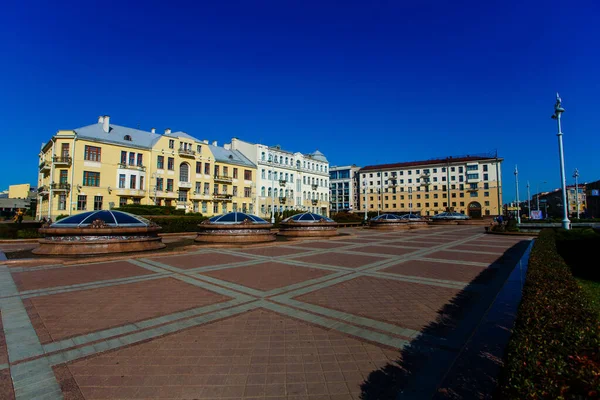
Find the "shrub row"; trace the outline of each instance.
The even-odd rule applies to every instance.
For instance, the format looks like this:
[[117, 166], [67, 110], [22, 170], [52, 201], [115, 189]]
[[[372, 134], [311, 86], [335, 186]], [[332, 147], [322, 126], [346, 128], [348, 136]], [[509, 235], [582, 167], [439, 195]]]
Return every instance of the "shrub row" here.
[[597, 398], [600, 392], [600, 333], [598, 317], [586, 296], [579, 287], [568, 266], [558, 253], [556, 243], [556, 231], [546, 228], [540, 234], [534, 245], [530, 256], [526, 282], [513, 333], [507, 348], [504, 368], [501, 374], [497, 397], [501, 399], [547, 398], [552, 399], [579, 398]]
[[4, 223], [0, 224], [0, 239], [9, 239], [32, 238], [37, 238], [42, 237], [38, 232], [38, 228], [42, 227], [40, 222], [25, 222], [20, 224], [14, 223]]
[[126, 212], [137, 215], [185, 215], [185, 210], [179, 210], [172, 206], [143, 205], [135, 205], [131, 204], [116, 208], [114, 210]]
[[149, 216], [147, 218], [162, 227], [161, 233], [193, 232], [197, 232], [197, 225], [203, 221], [207, 219], [207, 217], [201, 216]]

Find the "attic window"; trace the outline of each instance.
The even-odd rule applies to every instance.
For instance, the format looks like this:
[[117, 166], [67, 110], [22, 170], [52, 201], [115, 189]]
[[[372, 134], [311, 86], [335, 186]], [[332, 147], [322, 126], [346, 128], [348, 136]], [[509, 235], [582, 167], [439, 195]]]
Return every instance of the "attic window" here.
[[231, 155], [229, 155], [229, 159], [233, 159], [233, 156]]
[[125, 135], [124, 138], [124, 140], [128, 141], [132, 141], [132, 139], [130, 135]]

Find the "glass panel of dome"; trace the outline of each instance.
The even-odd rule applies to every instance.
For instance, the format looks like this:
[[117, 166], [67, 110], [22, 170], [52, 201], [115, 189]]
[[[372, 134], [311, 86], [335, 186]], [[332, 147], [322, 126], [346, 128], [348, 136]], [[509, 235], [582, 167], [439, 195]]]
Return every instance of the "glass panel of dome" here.
[[68, 225], [75, 224], [75, 225], [80, 223], [92, 214], [95, 212], [93, 211], [89, 212], [87, 212], [68, 217], [54, 223], [54, 224], [61, 225]]
[[119, 212], [113, 212], [114, 217], [116, 220], [118, 225], [127, 224], [135, 224], [140, 225], [145, 223], [136, 217], [125, 213]]
[[[99, 211], [89, 215], [81, 224], [90, 224], [99, 219], [107, 224], [115, 225], [115, 220], [111, 212], [107, 211]], [[134, 222], [138, 222], [137, 220]]]

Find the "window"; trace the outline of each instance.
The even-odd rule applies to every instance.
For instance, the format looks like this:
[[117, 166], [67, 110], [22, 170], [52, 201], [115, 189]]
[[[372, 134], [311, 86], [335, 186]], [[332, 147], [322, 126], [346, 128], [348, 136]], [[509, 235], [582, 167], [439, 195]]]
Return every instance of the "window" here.
[[126, 177], [125, 174], [119, 174], [119, 188], [125, 188], [125, 181]]
[[488, 174], [486, 173], [484, 173], [483, 176], [483, 180], [485, 181], [489, 180], [488, 178]]
[[489, 184], [490, 183], [486, 182], [484, 184], [484, 189], [487, 189], [485, 190], [489, 189]]
[[239, 187], [235, 186], [234, 185], [233, 190], [232, 196], [233, 196], [237, 197], [238, 193], [238, 188]]
[[69, 144], [67, 143], [62, 143], [61, 148], [61, 155], [64, 159], [64, 157], [69, 157]]
[[223, 176], [227, 177], [228, 175], [228, 168], [229, 167], [225, 166], [223, 168]]
[[233, 168], [233, 179], [237, 179], [238, 177], [238, 168]]
[[101, 160], [101, 148], [92, 146], [85, 145], [84, 152], [84, 159], [90, 161], [100, 162]]
[[127, 198], [123, 197], [120, 197], [119, 202], [119, 206], [122, 207], [127, 205]]
[[194, 193], [196, 194], [200, 194], [201, 192], [201, 182], [196, 182], [195, 185], [195, 189]]
[[173, 192], [173, 183], [174, 183], [173, 179], [167, 179], [167, 186], [166, 191], [169, 192]]
[[60, 170], [60, 172], [59, 183], [63, 184], [68, 183], [68, 170]]
[[264, 197], [265, 197], [266, 193], [264, 185], [261, 189], [261, 196]]
[[179, 173], [180, 177], [179, 178], [180, 182], [189, 182], [189, 164], [185, 163], [183, 163], [180, 165], [180, 169]]
[[159, 191], [163, 191], [163, 178], [157, 178], [156, 181], [156, 190]]
[[167, 165], [168, 170], [174, 171], [174, 158], [170, 157], [168, 157], [168, 167]]
[[172, 139], [169, 140], [169, 145], [168, 145], [170, 149], [174, 149], [174, 140]]
[[478, 179], [479, 177], [478, 173], [470, 173], [472, 174], [467, 174], [467, 179]]
[[478, 197], [478, 192], [470, 192], [470, 197]]
[[158, 156], [157, 159], [157, 169], [164, 169], [164, 156]]
[[210, 189], [210, 184], [208, 183], [204, 183], [204, 187], [203, 194], [205, 195], [209, 195], [210, 192], [209, 187]]
[[100, 185], [100, 173], [98, 172], [94, 172], [84, 171], [83, 180], [83, 186], [90, 186], [99, 187]]
[[130, 135], [125, 135], [124, 138], [125, 141], [132, 141], [132, 139]]
[[[478, 165], [467, 165], [466, 170], [469, 171], [477, 171], [478, 169]], [[461, 170], [460, 172], [462, 172]], [[462, 170], [462, 167], [461, 168]]]
[[204, 166], [204, 174], [206, 175], [210, 175], [210, 163], [205, 163]]
[[144, 190], [144, 176], [140, 176], [139, 187], [140, 190]]
[[77, 202], [77, 210], [86, 210], [87, 202], [87, 196], [85, 195], [78, 195]]
[[469, 188], [472, 189], [476, 189], [478, 188], [478, 184], [476, 183], [471, 183], [470, 185], [469, 183]]
[[459, 193], [459, 197], [462, 198], [464, 198], [464, 192], [460, 192], [462, 193]]
[[244, 197], [250, 198], [251, 196], [251, 187], [244, 187]]
[[484, 172], [488, 172], [488, 165], [486, 164], [483, 165], [483, 170]]
[[178, 194], [178, 198], [179, 202], [183, 202], [183, 203], [187, 202], [187, 191], [185, 190], [180, 190]]
[[484, 197], [489, 197], [489, 192], [485, 191], [487, 192], [484, 192]]
[[120, 163], [122, 164], [126, 164], [127, 156], [127, 152], [125, 151], [121, 151]]
[[197, 152], [200, 153], [201, 151], [201, 145], [197, 145]]
[[101, 196], [94, 196], [94, 210], [102, 210], [103, 197]]
[[250, 180], [248, 181], [252, 180], [252, 171], [250, 170], [244, 170], [244, 179], [246, 180]]
[[137, 155], [137, 166], [143, 166], [143, 154], [139, 153]]
[[201, 174], [201, 162], [196, 162], [196, 174]]
[[130, 178], [130, 189], [135, 189], [136, 187], [136, 177], [135, 175], [131, 175]]
[[440, 203], [437, 202], [432, 203], [434, 204], [434, 207], [438, 207], [438, 204]]
[[129, 165], [135, 165], [135, 153], [131, 152], [129, 154]]
[[202, 213], [207, 213], [207, 208], [208, 210], [207, 204], [209, 204], [205, 201], [203, 201], [202, 204]]
[[64, 194], [60, 194], [58, 200], [58, 210], [66, 210], [66, 195]]
[[489, 201], [485, 201], [484, 204], [486, 206], [490, 206], [490, 202]]

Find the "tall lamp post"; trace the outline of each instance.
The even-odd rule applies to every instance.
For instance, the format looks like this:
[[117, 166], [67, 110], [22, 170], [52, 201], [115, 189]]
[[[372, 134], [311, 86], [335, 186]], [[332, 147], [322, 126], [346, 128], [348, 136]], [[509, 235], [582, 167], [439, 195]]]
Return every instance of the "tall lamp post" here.
[[561, 128], [561, 114], [565, 111], [561, 104], [561, 99], [558, 93], [556, 95], [556, 102], [554, 107], [555, 111], [551, 118], [557, 120], [559, 155], [560, 161], [560, 170], [562, 191], [563, 213], [562, 227], [567, 230], [571, 229], [570, 228], [570, 222], [568, 216], [568, 206], [566, 188], [566, 181], [564, 163], [564, 159], [563, 142], [562, 138], [563, 134]]
[[367, 179], [363, 180], [363, 184], [365, 197], [365, 204], [364, 219], [365, 223], [367, 222], [368, 218], [368, 202], [367, 191], [367, 187], [366, 183], [368, 182], [365, 180]]
[[274, 158], [273, 154], [269, 154], [269, 159], [271, 163], [271, 224], [275, 224], [274, 209], [274, 162]]
[[520, 225], [521, 221], [520, 214], [519, 193], [518, 176], [518, 170], [516, 165], [515, 164], [514, 176], [515, 174], [516, 193], [516, 197], [517, 217], [517, 221]]
[[538, 212], [540, 210], [539, 205], [539, 200], [540, 192], [539, 187], [540, 183], [545, 184], [547, 183], [547, 181], [539, 182], [538, 180], [537, 185], [537, 193], [536, 197], [537, 203], [537, 208]]
[[528, 217], [530, 221], [531, 219], [531, 215], [530, 198], [530, 184], [528, 180], [527, 182], [527, 197], [528, 213]]
[[579, 202], [578, 183], [578, 181], [579, 173], [577, 167], [574, 172], [573, 176], [575, 179], [575, 189], [576, 207], [576, 211], [577, 219], [581, 218], [580, 217]]

